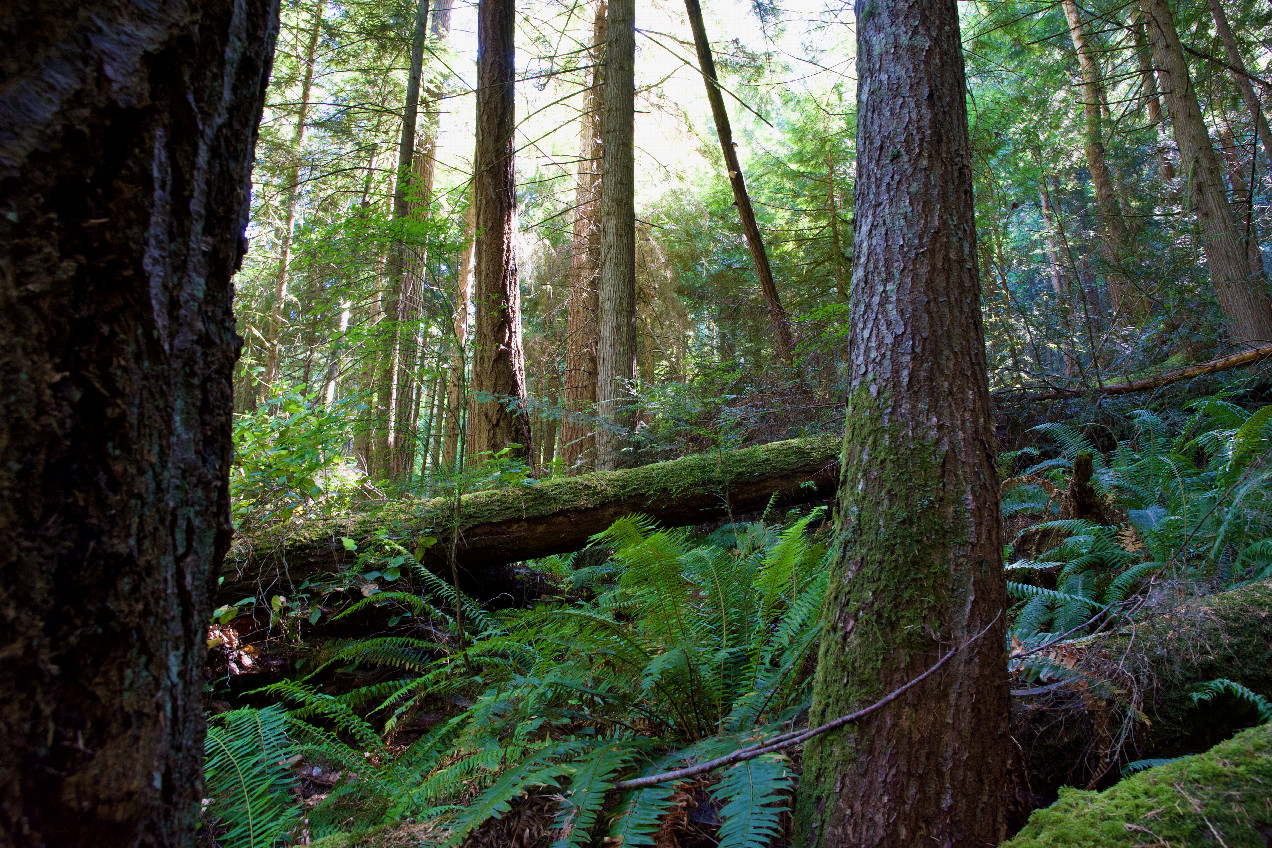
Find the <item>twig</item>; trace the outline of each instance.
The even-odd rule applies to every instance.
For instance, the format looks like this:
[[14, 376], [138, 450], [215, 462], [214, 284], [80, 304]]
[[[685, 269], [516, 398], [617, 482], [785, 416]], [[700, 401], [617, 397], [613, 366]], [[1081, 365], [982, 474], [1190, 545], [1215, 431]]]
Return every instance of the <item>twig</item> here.
[[923, 673], [865, 708], [833, 720], [816, 728], [788, 732], [719, 758], [698, 764], [657, 774], [621, 781], [615, 784], [613, 788], [623, 790], [644, 788], [671, 781], [680, 781], [728, 765], [753, 759], [768, 753], [795, 746], [817, 736], [860, 720], [885, 706], [936, 673], [950, 658], [979, 640], [1002, 616], [1001, 610], [988, 625], [961, 645], [950, 650]]

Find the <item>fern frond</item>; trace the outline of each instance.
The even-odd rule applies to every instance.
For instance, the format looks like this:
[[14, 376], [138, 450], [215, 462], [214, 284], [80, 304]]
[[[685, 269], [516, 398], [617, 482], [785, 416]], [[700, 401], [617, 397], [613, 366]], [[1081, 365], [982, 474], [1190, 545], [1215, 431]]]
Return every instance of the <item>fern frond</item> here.
[[606, 793], [612, 785], [614, 775], [632, 759], [633, 745], [621, 743], [610, 743], [597, 748], [575, 766], [569, 788], [558, 811], [554, 824], [560, 836], [554, 842], [552, 848], [574, 848], [586, 845], [592, 828], [602, 807]]
[[1080, 595], [1067, 593], [1012, 581], [1007, 581], [1007, 588], [1010, 595], [1023, 599], [1039, 597], [1052, 601], [1063, 603], [1077, 603], [1084, 604], [1095, 609], [1102, 609], [1105, 605], [1086, 597]]
[[714, 790], [715, 796], [728, 801], [720, 811], [722, 821], [717, 843], [724, 848], [766, 848], [781, 831], [781, 816], [787, 809], [793, 780], [787, 759], [780, 755], [769, 755], [735, 764], [725, 772], [720, 783]]
[[1223, 694], [1229, 694], [1234, 696], [1253, 707], [1258, 713], [1262, 722], [1272, 722], [1272, 701], [1241, 684], [1225, 678], [1220, 678], [1200, 684], [1200, 690], [1191, 694], [1194, 704], [1199, 704], [1207, 702]]
[[270, 848], [298, 824], [300, 813], [291, 790], [294, 780], [287, 763], [292, 750], [286, 731], [287, 719], [283, 708], [274, 705], [261, 709], [244, 708], [213, 717], [209, 720], [205, 746], [205, 782], [211, 804], [205, 814], [205, 819], [221, 830], [219, 842], [227, 848]]
[[568, 767], [558, 760], [568, 756], [579, 748], [579, 744], [575, 742], [557, 742], [545, 745], [531, 757], [510, 769], [469, 805], [457, 818], [450, 833], [443, 844], [443, 848], [452, 848], [461, 844], [467, 836], [489, 819], [502, 815], [510, 811], [512, 801], [532, 788], [554, 785], [557, 779], [568, 772]]

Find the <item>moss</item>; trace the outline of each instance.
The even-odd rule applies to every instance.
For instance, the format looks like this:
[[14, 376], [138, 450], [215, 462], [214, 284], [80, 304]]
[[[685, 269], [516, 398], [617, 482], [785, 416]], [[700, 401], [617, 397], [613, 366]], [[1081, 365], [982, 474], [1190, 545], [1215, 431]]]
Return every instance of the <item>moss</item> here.
[[[461, 498], [460, 527], [464, 529], [513, 517], [534, 518], [571, 510], [586, 510], [616, 501], [633, 500], [651, 505], [671, 500], [686, 491], [713, 484], [724, 489], [738, 481], [786, 475], [796, 468], [813, 468], [833, 462], [838, 454], [842, 437], [832, 434], [773, 443], [716, 454], [699, 454], [636, 468], [540, 481], [526, 485], [474, 492]], [[417, 537], [452, 530], [453, 499], [440, 498], [425, 500], [397, 500], [371, 505], [348, 513], [315, 520], [288, 531], [287, 555], [306, 548], [326, 545], [344, 535], [362, 544], [380, 531], [403, 537]], [[244, 563], [254, 550], [270, 551], [278, 545], [266, 532], [237, 538], [230, 558]]]
[[[961, 465], [935, 444], [884, 420], [880, 403], [863, 391], [850, 399], [838, 500], [837, 535], [831, 557], [831, 574], [822, 614], [824, 633], [819, 654], [810, 727], [843, 715], [869, 702], [928, 663], [935, 650], [934, 635], [957, 632], [950, 608], [960, 615], [967, 604], [951, 597], [970, 588], [976, 578], [954, 574], [951, 567], [966, 554], [968, 518], [962, 495], [968, 487], [950, 477]], [[805, 752], [795, 823], [796, 834], [815, 834], [808, 843], [817, 845], [837, 807], [826, 800], [840, 793], [845, 773], [870, 767], [860, 762], [855, 734], [844, 730], [811, 740]]]
[[1128, 778], [1102, 793], [1063, 789], [1057, 803], [1033, 814], [1023, 831], [1002, 845], [1006, 848], [1062, 848], [1066, 846], [1130, 846], [1146, 845], [1179, 848], [1183, 846], [1266, 846], [1272, 833], [1272, 725], [1264, 725], [1246, 731], [1202, 754], [1186, 757]]

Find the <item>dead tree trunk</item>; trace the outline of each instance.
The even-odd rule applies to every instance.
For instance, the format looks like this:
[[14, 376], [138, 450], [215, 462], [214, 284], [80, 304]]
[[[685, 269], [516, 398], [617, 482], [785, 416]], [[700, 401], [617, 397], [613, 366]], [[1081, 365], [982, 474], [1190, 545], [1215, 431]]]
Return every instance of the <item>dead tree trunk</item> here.
[[793, 350], [790, 321], [782, 305], [774, 280], [769, 260], [745, 183], [726, 107], [724, 102], [700, 5], [698, 0], [684, 0], [691, 27], [698, 59], [733, 195], [748, 246], [756, 271], [761, 293], [773, 331], [779, 358], [788, 363], [792, 362]]
[[0, 3], [0, 327], [0, 589], [0, 844], [7, 846], [171, 846], [192, 844], [202, 796], [203, 735], [202, 667], [214, 576], [230, 541], [228, 474], [231, 455], [232, 370], [241, 342], [235, 334], [232, 278], [245, 249], [251, 162], [277, 30], [278, 3], [255, 0], [84, 1], [76, 4]]
[[218, 597], [230, 604], [245, 596], [265, 597], [272, 592], [291, 592], [287, 580], [296, 581], [352, 563], [340, 539], [349, 536], [365, 548], [374, 535], [389, 528], [409, 550], [420, 550], [425, 566], [449, 575], [444, 544], [423, 547], [424, 539], [448, 538], [457, 525], [461, 533], [457, 559], [471, 586], [480, 593], [501, 592], [499, 567], [513, 562], [584, 549], [589, 538], [625, 515], [640, 513], [666, 526], [687, 526], [764, 509], [775, 495], [778, 507], [829, 498], [835, 486], [840, 439], [830, 435], [768, 444], [725, 453], [696, 455], [631, 469], [541, 481], [534, 484], [473, 493], [462, 497], [457, 517], [453, 498], [373, 505], [355, 514], [310, 524], [302, 533], [288, 537], [282, 545], [266, 531], [241, 537], [235, 544], [235, 562], [227, 568]]

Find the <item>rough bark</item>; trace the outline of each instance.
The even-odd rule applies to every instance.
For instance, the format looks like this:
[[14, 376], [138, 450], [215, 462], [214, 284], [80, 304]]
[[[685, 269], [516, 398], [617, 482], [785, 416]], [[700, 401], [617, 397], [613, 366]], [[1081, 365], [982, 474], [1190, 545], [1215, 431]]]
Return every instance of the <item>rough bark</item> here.
[[522, 334], [520, 295], [515, 253], [516, 200], [514, 162], [514, 35], [515, 13], [513, 0], [480, 0], [478, 7], [478, 59], [477, 130], [475, 164], [475, 336], [472, 354], [472, 389], [478, 394], [469, 426], [469, 452], [475, 455], [511, 448], [510, 454], [530, 461], [532, 455]]
[[1221, 167], [1202, 116], [1168, 0], [1138, 0], [1145, 17], [1154, 58], [1180, 154], [1180, 167], [1185, 176], [1201, 233], [1203, 251], [1220, 306], [1230, 321], [1233, 340], [1238, 344], [1257, 345], [1272, 341], [1272, 303], [1262, 268], [1253, 269], [1241, 242], [1239, 228], [1225, 193]]
[[[839, 437], [822, 436], [776, 443], [719, 454], [696, 455], [637, 468], [545, 480], [534, 484], [468, 494], [461, 499], [458, 523], [461, 535], [456, 560], [475, 586], [488, 585], [500, 565], [585, 548], [589, 538], [623, 516], [639, 512], [666, 526], [697, 525], [723, 516], [764, 509], [775, 493], [778, 507], [828, 498], [836, 485]], [[282, 543], [267, 531], [236, 540], [234, 562], [228, 565], [219, 597], [228, 604], [250, 595], [266, 597], [268, 586], [287, 594], [290, 580], [297, 583], [314, 574], [352, 563], [340, 539], [349, 536], [365, 549], [377, 532], [387, 532], [413, 551], [425, 537], [448, 538], [456, 524], [454, 499], [441, 499], [372, 505], [355, 513], [317, 522], [287, 537]], [[426, 566], [450, 575], [442, 544], [423, 550]]]
[[0, 4], [0, 248], [0, 531], [6, 541], [0, 554], [0, 841], [3, 846], [170, 846], [192, 844], [202, 791], [202, 667], [213, 577], [230, 540], [228, 470], [231, 454], [232, 370], [237, 351], [230, 281], [245, 249], [250, 167], [277, 30], [278, 3], [233, 0], [112, 2]]
[[1007, 595], [1001, 568], [1000, 513], [978, 275], [963, 61], [955, 0], [859, 0], [858, 5], [858, 151], [848, 372], [849, 396], [837, 512], [810, 727], [849, 713], [917, 676], [945, 651], [986, 630], [975, 646], [959, 654], [942, 673], [853, 727], [819, 736], [805, 747], [793, 828], [799, 844], [810, 846], [996, 845], [1004, 837], [1010, 780], [1004, 610]]
[[301, 159], [308, 117], [317, 49], [325, 7], [325, 0], [317, 0], [302, 59], [302, 73], [300, 97], [291, 144], [292, 160], [285, 174], [284, 220], [280, 235], [279, 260], [275, 271], [273, 301], [265, 335], [266, 357], [265, 370], [261, 378], [266, 386], [272, 385], [278, 376], [281, 357], [280, 342], [282, 317], [286, 302], [290, 270], [290, 254], [299, 195]]
[[454, 343], [447, 379], [446, 421], [442, 451], [442, 462], [447, 469], [455, 469], [460, 450], [464, 406], [463, 389], [466, 374], [468, 343], [468, 322], [472, 280], [475, 231], [475, 203], [470, 203], [465, 218], [464, 238], [458, 273], [455, 304], [452, 319], [453, 323]]
[[1146, 304], [1139, 300], [1123, 302], [1128, 288], [1125, 266], [1129, 252], [1129, 236], [1108, 164], [1103, 138], [1101, 107], [1105, 100], [1098, 61], [1089, 40], [1081, 13], [1075, 0], [1062, 0], [1072, 43], [1079, 61], [1084, 120], [1084, 151], [1096, 198], [1099, 222], [1104, 239], [1101, 247], [1106, 266], [1114, 312], [1129, 311], [1133, 316], [1142, 313]]
[[597, 380], [598, 416], [596, 439], [596, 468], [610, 471], [624, 464], [622, 449], [635, 424], [632, 387], [636, 374], [636, 308], [634, 172], [634, 115], [635, 0], [610, 0], [608, 7], [605, 80], [603, 94], [600, 223], [601, 242], [599, 276]]
[[571, 474], [591, 470], [595, 464], [595, 417], [596, 411], [600, 240], [599, 236], [602, 139], [602, 94], [604, 87], [605, 44], [607, 37], [607, 2], [597, 0], [590, 57], [592, 66], [590, 84], [586, 94], [580, 134], [580, 161], [577, 179], [576, 204], [567, 312], [567, 341], [564, 378], [565, 413], [562, 421], [561, 458]]
[[697, 55], [733, 195], [773, 332], [779, 358], [788, 363], [792, 361], [793, 347], [790, 322], [780, 300], [763, 240], [747, 190], [717, 74], [709, 40], [706, 31], [699, 0], [684, 0], [693, 36]]
[[1260, 142], [1267, 157], [1268, 163], [1272, 167], [1272, 133], [1260, 101], [1254, 89], [1252, 81], [1246, 72], [1246, 65], [1238, 42], [1229, 22], [1221, 0], [1207, 0], [1219, 35], [1225, 50], [1225, 55], [1235, 82], [1250, 113]]

